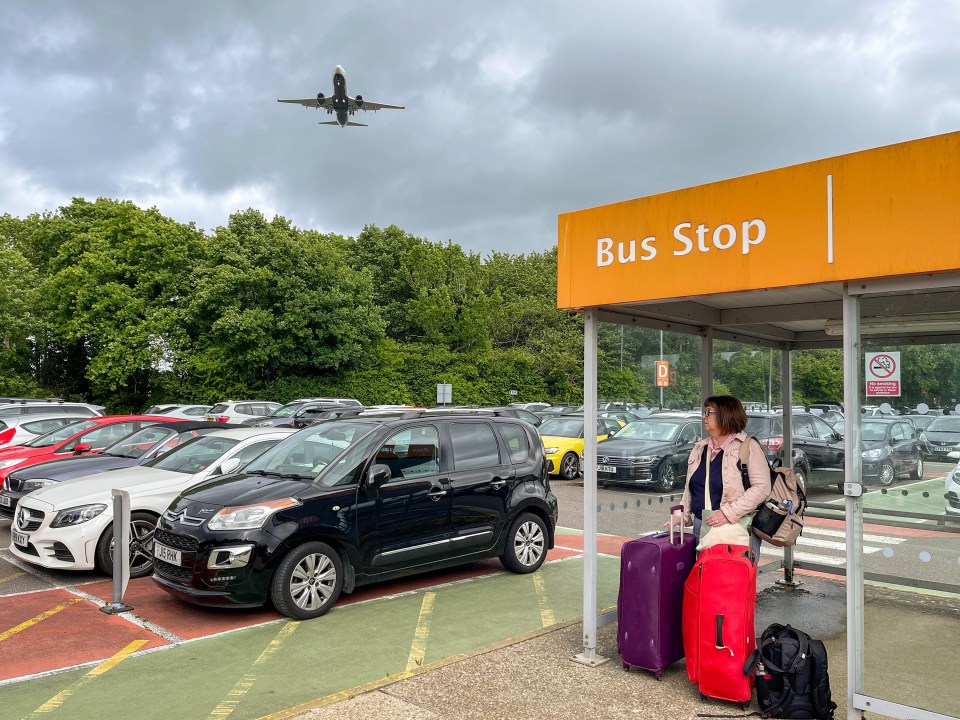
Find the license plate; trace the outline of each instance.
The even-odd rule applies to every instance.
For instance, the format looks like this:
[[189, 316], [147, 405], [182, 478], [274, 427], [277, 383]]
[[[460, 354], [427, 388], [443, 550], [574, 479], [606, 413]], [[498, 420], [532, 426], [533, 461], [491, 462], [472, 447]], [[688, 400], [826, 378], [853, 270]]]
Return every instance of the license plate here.
[[169, 564], [179, 566], [182, 564], [181, 559], [181, 551], [163, 545], [156, 542], [154, 542], [154, 556], [158, 559], [168, 563]]
[[602, 472], [616, 474], [617, 470], [616, 466], [604, 465], [597, 465], [597, 472]]
[[951, 449], [950, 448], [937, 446], [936, 448], [935, 446], [935, 451], [940, 452], [947, 452]]
[[8, 507], [12, 507], [12, 501], [10, 497], [4, 495], [0, 495], [0, 506]]
[[29, 535], [15, 531], [12, 531], [12, 539], [14, 544], [20, 547], [27, 548], [29, 545]]

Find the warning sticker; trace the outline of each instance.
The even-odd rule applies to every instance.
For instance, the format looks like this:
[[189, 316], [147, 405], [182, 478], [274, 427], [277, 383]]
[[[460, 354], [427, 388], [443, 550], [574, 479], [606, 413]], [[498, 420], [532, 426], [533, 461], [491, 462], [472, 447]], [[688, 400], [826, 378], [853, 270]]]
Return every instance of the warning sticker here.
[[900, 367], [900, 352], [873, 352], [866, 354], [865, 363], [866, 397], [897, 397], [901, 396]]

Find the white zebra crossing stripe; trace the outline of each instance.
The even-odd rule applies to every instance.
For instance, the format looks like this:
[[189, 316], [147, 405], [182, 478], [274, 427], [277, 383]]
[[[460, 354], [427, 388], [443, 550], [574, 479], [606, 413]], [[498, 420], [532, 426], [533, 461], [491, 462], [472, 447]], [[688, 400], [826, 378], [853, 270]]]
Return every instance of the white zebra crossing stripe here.
[[[828, 540], [809, 536], [814, 535], [837, 538], [845, 538], [846, 534], [841, 530], [808, 526], [804, 528], [803, 533], [798, 539], [794, 554], [796, 560], [835, 566], [840, 566], [845, 564], [846, 543], [838, 540]], [[882, 546], [895, 546], [908, 539], [903, 537], [864, 534], [863, 538], [864, 542], [876, 543]], [[782, 558], [784, 554], [784, 549], [763, 544], [761, 548], [761, 555], [771, 557]], [[863, 554], [871, 554], [879, 552], [884, 548], [871, 545], [863, 545]], [[839, 556], [824, 553], [804, 552], [803, 548], [810, 549], [818, 549], [839, 551]]]

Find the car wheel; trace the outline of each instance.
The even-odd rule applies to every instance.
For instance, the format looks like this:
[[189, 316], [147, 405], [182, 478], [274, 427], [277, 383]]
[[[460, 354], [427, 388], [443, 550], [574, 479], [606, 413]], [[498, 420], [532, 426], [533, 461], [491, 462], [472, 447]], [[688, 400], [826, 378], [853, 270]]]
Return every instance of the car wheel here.
[[672, 490], [676, 479], [676, 471], [672, 463], [666, 461], [662, 463], [658, 473], [657, 489], [663, 492], [668, 492]]
[[911, 472], [911, 477], [916, 480], [921, 480], [923, 477], [923, 473], [924, 467], [922, 455], [918, 454], [917, 459], [915, 470]]
[[284, 615], [299, 620], [311, 619], [325, 614], [334, 604], [341, 593], [343, 582], [343, 566], [339, 554], [330, 546], [321, 542], [307, 542], [295, 548], [285, 556], [277, 568], [271, 582], [270, 597], [276, 609]]
[[895, 473], [893, 465], [889, 462], [884, 462], [881, 466], [880, 470], [879, 481], [880, 485], [885, 486], [891, 485], [894, 481], [895, 477]]
[[529, 513], [523, 513], [515, 519], [509, 529], [505, 550], [500, 560], [504, 567], [512, 572], [523, 574], [535, 572], [544, 562], [547, 551], [547, 531], [546, 526], [542, 519], [536, 515]]
[[805, 490], [807, 487], [807, 474], [803, 465], [798, 465], [793, 468], [793, 472], [799, 481], [801, 486]]
[[560, 462], [559, 475], [561, 479], [567, 480], [571, 480], [575, 478], [579, 471], [579, 458], [575, 452], [569, 452], [563, 456]]
[[[151, 574], [154, 566], [153, 549], [153, 539], [157, 518], [151, 514], [143, 511], [134, 511], [130, 517], [130, 578], [136, 578], [143, 577]], [[95, 563], [98, 569], [109, 575], [113, 575], [114, 569], [114, 543], [113, 522], [104, 531], [99, 540], [95, 552]]]

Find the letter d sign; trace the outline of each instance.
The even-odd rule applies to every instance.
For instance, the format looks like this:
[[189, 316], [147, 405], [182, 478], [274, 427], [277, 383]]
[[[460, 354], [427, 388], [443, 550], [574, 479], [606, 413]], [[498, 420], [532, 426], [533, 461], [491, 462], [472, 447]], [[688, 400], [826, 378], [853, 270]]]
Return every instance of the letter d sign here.
[[656, 387], [669, 387], [669, 362], [667, 361], [657, 360], [659, 361], [655, 361], [656, 375]]

